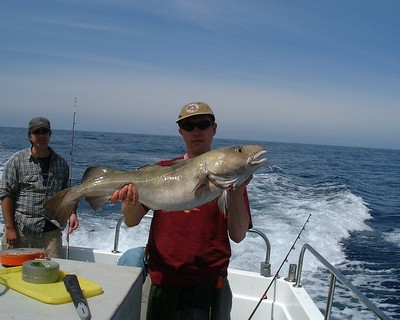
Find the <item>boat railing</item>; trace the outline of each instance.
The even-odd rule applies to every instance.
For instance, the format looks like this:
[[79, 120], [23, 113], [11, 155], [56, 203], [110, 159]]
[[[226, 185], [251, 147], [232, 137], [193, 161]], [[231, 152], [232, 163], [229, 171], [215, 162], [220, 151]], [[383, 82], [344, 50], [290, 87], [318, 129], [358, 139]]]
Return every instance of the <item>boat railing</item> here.
[[354, 294], [357, 299], [377, 317], [384, 320], [388, 320], [391, 319], [387, 316], [370, 300], [359, 290], [342, 274], [323, 257], [309, 244], [304, 244], [302, 248], [299, 256], [297, 272], [296, 277], [295, 287], [301, 287], [301, 277], [304, 257], [306, 250], [312, 253], [316, 259], [323, 264], [329, 271], [331, 275], [327, 301], [326, 310], [324, 318], [328, 320], [331, 318], [331, 312], [333, 303], [336, 281], [338, 280], [349, 290]]
[[[114, 246], [112, 252], [113, 253], [120, 253], [119, 249], [118, 251], [119, 242], [119, 238], [121, 225], [124, 220], [124, 219], [123, 215], [118, 221], [116, 225], [115, 235], [114, 240]], [[147, 214], [143, 217], [145, 218], [152, 219], [152, 215], [151, 214]]]
[[[249, 229], [248, 232], [255, 233], [261, 236], [263, 239], [266, 245], [266, 256], [265, 261], [262, 261], [261, 264], [260, 269], [260, 273], [262, 276], [269, 277], [271, 276], [271, 266], [270, 262], [271, 246], [269, 240], [265, 234], [261, 231], [257, 229], [253, 228], [254, 229]], [[118, 221], [116, 225], [115, 235], [114, 240], [114, 246], [112, 252], [113, 253], [121, 253], [118, 249], [119, 243], [119, 238], [121, 225], [124, 220], [122, 216]], [[147, 217], [151, 219], [152, 217], [151, 215], [147, 215], [144, 217]]]
[[124, 219], [123, 215], [118, 221], [116, 225], [115, 235], [114, 242], [114, 246], [112, 252], [113, 253], [120, 253], [120, 251], [118, 249], [119, 244], [119, 240], [120, 228], [122, 223]]
[[260, 267], [260, 273], [262, 276], [269, 277], [271, 276], [271, 265], [270, 261], [271, 247], [270, 242], [266, 235], [261, 231], [255, 228], [253, 228], [248, 230], [248, 232], [253, 233], [255, 233], [262, 237], [266, 245], [266, 256], [265, 261], [262, 261]]

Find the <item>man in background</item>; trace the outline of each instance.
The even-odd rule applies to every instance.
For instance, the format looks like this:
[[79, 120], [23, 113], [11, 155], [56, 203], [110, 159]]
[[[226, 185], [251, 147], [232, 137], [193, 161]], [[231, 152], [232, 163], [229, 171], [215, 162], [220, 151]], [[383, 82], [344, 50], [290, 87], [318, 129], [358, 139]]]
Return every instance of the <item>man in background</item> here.
[[[31, 146], [14, 154], [5, 165], [0, 183], [0, 197], [5, 226], [2, 241], [3, 250], [14, 248], [45, 248], [47, 257], [62, 257], [62, 233], [55, 220], [44, 211], [43, 204], [47, 199], [69, 186], [69, 168], [67, 162], [50, 147], [49, 143], [52, 133], [49, 120], [43, 117], [35, 117], [29, 122], [28, 131], [28, 136]], [[74, 230], [80, 225], [75, 210], [71, 214], [69, 221], [69, 232]]]

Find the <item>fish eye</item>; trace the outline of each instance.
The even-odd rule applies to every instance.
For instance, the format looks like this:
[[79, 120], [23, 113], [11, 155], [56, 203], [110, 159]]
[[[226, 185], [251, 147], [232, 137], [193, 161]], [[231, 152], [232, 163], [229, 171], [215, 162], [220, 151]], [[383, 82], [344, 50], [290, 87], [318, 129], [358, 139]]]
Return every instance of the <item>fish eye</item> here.
[[237, 152], [241, 153], [245, 150], [244, 149], [241, 145], [240, 147], [237, 147], [236, 150]]

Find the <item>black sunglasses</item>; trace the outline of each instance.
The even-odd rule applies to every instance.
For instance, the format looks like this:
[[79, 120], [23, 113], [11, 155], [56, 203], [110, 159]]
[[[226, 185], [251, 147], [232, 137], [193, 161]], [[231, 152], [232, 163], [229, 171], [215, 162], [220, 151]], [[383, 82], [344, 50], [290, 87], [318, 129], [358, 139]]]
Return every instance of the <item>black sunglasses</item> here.
[[40, 128], [32, 132], [33, 134], [38, 135], [45, 134], [49, 133], [50, 130], [46, 128]]
[[188, 131], [190, 132], [194, 130], [195, 126], [196, 127], [201, 130], [205, 130], [209, 128], [212, 124], [210, 120], [201, 120], [203, 121], [193, 122], [185, 122], [180, 125], [180, 126], [183, 130]]

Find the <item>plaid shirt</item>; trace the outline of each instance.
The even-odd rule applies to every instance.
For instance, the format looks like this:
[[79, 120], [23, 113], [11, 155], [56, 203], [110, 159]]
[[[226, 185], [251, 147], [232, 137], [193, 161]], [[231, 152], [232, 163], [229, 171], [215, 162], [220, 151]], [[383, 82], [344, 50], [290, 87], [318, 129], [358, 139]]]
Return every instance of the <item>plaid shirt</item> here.
[[40, 164], [37, 158], [32, 155], [31, 148], [27, 148], [18, 152], [11, 157], [5, 165], [0, 183], [0, 201], [7, 197], [13, 198], [14, 214], [14, 218], [17, 226], [22, 232], [33, 235], [37, 237], [42, 237], [46, 219], [45, 216], [52, 220], [51, 216], [45, 212], [43, 205], [46, 200], [60, 191], [68, 187], [69, 175], [69, 168], [67, 162], [50, 148], [51, 156], [47, 185], [43, 183], [42, 170]]

